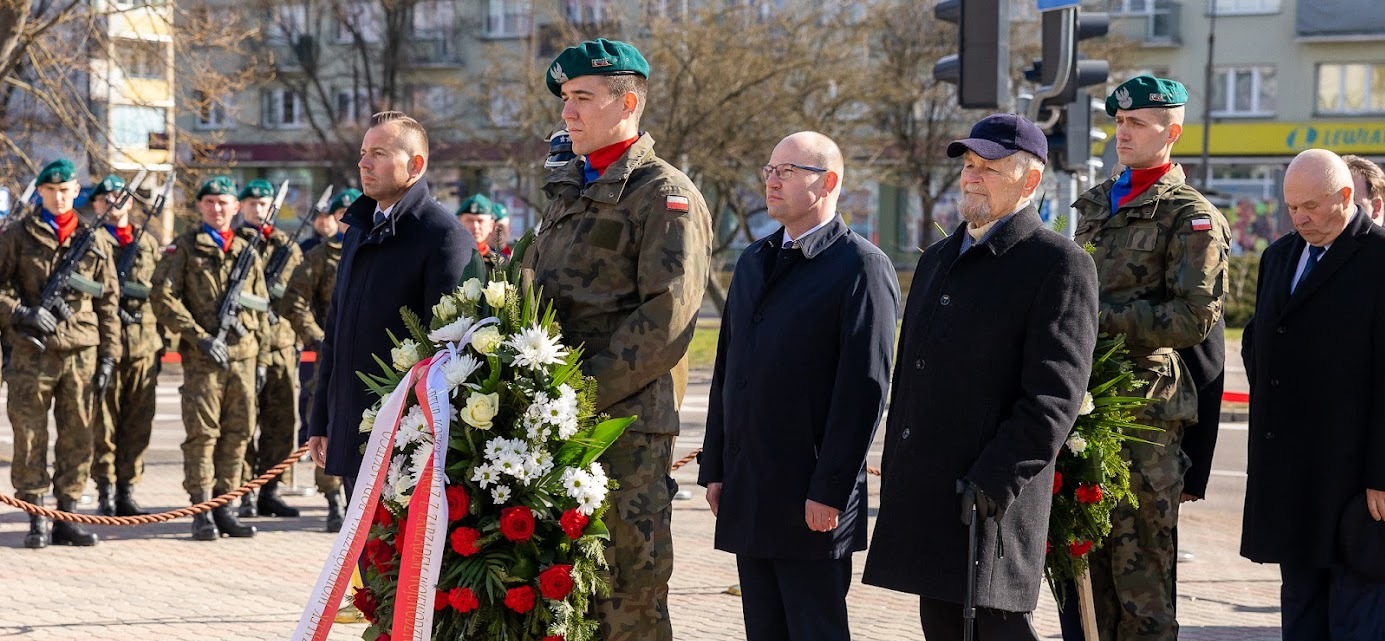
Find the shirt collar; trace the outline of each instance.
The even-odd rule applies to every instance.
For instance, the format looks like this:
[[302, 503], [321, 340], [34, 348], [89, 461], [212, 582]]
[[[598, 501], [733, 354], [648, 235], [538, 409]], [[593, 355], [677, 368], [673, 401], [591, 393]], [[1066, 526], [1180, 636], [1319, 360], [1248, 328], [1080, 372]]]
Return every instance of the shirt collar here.
[[781, 240], [781, 246], [786, 245], [791, 242], [798, 243], [815, 232], [827, 226], [836, 216], [828, 217], [828, 218], [812, 228], [805, 232], [797, 238], [792, 237], [786, 228], [784, 229]]
[[962, 242], [959, 255], [963, 254], [973, 246], [984, 244], [989, 239], [1019, 212], [1029, 205], [1026, 204], [1010, 214], [989, 223], [989, 227], [979, 240], [974, 241], [964, 227]]

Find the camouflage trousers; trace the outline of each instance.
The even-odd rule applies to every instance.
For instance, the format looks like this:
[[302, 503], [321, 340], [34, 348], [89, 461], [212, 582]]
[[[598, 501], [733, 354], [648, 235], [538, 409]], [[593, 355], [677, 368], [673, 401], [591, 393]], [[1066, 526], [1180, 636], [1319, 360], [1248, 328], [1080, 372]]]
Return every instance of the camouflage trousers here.
[[[266, 374], [266, 379], [257, 399], [257, 419], [258, 429], [246, 445], [243, 481], [247, 481], [275, 466], [292, 453], [297, 439], [296, 427], [297, 387], [296, 371], [298, 363], [296, 348], [290, 347], [271, 352]], [[291, 482], [291, 468], [279, 477], [283, 482]]]
[[[60, 499], [79, 500], [86, 486], [92, 457], [94, 402], [91, 380], [96, 371], [97, 347], [68, 350], [49, 349], [41, 352], [24, 341], [15, 341], [9, 369], [7, 412], [14, 434], [14, 453], [10, 479], [17, 494], [45, 494], [51, 485], [54, 495]], [[51, 405], [55, 421], [55, 456], [51, 478], [47, 466], [49, 435], [48, 412]]]
[[1190, 463], [1181, 450], [1183, 422], [1145, 423], [1165, 431], [1140, 435], [1162, 446], [1134, 443], [1125, 448], [1131, 467], [1131, 487], [1138, 500], [1138, 508], [1124, 502], [1111, 511], [1112, 531], [1102, 547], [1091, 555], [1090, 565], [1100, 641], [1176, 641], [1179, 628], [1175, 616], [1175, 593], [1174, 574], [1177, 552], [1173, 534], [1177, 521], [1184, 474]]
[[155, 415], [157, 378], [161, 368], [157, 352], [131, 358], [127, 355], [117, 367], [102, 402], [97, 409], [99, 431], [94, 438], [94, 458], [90, 476], [99, 481], [135, 484], [139, 482], [144, 468], [143, 456], [149, 445], [153, 419]]
[[245, 448], [250, 436], [256, 409], [256, 400], [254, 392], [256, 363], [254, 358], [231, 361], [229, 369], [223, 369], [210, 362], [200, 354], [184, 350], [184, 383], [180, 389], [182, 414], [186, 435], [182, 447], [184, 458], [184, 489], [191, 494], [209, 490], [219, 494], [234, 488], [240, 484]]
[[604, 517], [611, 536], [605, 553], [612, 592], [609, 598], [597, 600], [596, 606], [601, 629], [599, 638], [605, 641], [672, 641], [673, 637], [667, 604], [668, 584], [673, 568], [673, 547], [671, 535], [671, 500], [677, 486], [669, 475], [675, 435], [626, 432], [599, 459], [609, 476], [620, 485], [610, 496], [611, 508]]
[[[299, 381], [300, 385], [299, 402], [299, 412], [300, 428], [298, 439], [300, 445], [307, 442], [307, 424], [317, 379], [317, 370], [316, 363], [303, 362], [299, 366]], [[316, 488], [324, 495], [329, 495], [340, 491], [342, 487], [341, 477], [327, 474], [324, 469], [314, 465], [314, 477]]]

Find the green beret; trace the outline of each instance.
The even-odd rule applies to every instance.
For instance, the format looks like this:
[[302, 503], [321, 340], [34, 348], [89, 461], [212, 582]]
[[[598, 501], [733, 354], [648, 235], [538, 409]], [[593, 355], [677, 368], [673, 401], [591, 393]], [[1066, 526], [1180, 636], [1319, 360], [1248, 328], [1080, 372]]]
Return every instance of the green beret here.
[[36, 182], [38, 185], [62, 183], [72, 181], [76, 179], [76, 171], [72, 162], [64, 157], [47, 164], [39, 173]]
[[546, 77], [547, 86], [554, 95], [561, 96], [561, 85], [574, 78], [587, 75], [617, 75], [632, 74], [649, 78], [649, 64], [636, 48], [626, 43], [600, 38], [568, 48], [561, 52], [547, 70]]
[[92, 187], [91, 197], [94, 198], [106, 194], [118, 192], [126, 187], [126, 181], [117, 175], [112, 174], [107, 176]]
[[497, 201], [492, 203], [492, 212], [494, 217], [497, 221], [505, 219], [508, 217], [508, 208], [502, 203]]
[[1177, 81], [1159, 78], [1149, 75], [1142, 75], [1130, 79], [1123, 83], [1106, 99], [1105, 108], [1108, 115], [1115, 117], [1117, 110], [1130, 110], [1148, 108], [1169, 108], [1185, 105], [1188, 100], [1188, 94], [1184, 85]]
[[222, 195], [237, 195], [237, 190], [235, 182], [227, 176], [216, 176], [203, 183], [197, 194], [198, 201], [203, 197], [209, 195], [217, 196]]
[[474, 194], [463, 201], [456, 212], [457, 217], [464, 214], [483, 215], [493, 215], [493, 203], [487, 196], [480, 194]]
[[245, 186], [240, 192], [238, 196], [240, 200], [259, 198], [272, 198], [275, 194], [275, 189], [271, 182], [264, 179], [258, 178], [250, 181]]
[[346, 208], [353, 204], [355, 200], [363, 195], [361, 191], [356, 189], [348, 188], [335, 196], [332, 201], [326, 213], [334, 212], [339, 209]]

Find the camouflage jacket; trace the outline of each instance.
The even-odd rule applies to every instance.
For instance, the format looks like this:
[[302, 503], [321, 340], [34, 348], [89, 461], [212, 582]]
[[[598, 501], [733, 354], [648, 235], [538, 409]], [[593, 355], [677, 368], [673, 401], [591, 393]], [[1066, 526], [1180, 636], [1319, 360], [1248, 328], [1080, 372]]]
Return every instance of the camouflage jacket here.
[[524, 269], [555, 309], [567, 344], [584, 346], [585, 373], [597, 380], [596, 410], [615, 416], [640, 416], [630, 429], [639, 432], [677, 434], [679, 423], [676, 405], [675, 369], [686, 367], [685, 359], [708, 276], [711, 236], [710, 214], [700, 193], [683, 173], [656, 157], [651, 137], [645, 134], [597, 180], [583, 187], [583, 160], [576, 159], [550, 173], [543, 188], [550, 200], [524, 261]]
[[[274, 283], [266, 282], [272, 309], [275, 313], [268, 330], [269, 349], [275, 351], [292, 347], [298, 342], [293, 328], [289, 323], [281, 322], [281, 318], [287, 310], [283, 300], [291, 276], [303, 259], [302, 252], [287, 234], [276, 228], [267, 240], [259, 244], [259, 261], [262, 269], [268, 269], [272, 256], [282, 248], [287, 248], [288, 258], [282, 271]], [[256, 231], [254, 227], [244, 225], [237, 230], [238, 235], [248, 240]]]
[[[70, 287], [62, 296], [73, 313], [69, 319], [59, 321], [55, 334], [47, 338], [45, 344], [48, 349], [67, 350], [97, 346], [98, 356], [119, 361], [121, 355], [118, 289], [114, 259], [114, 245], [104, 231], [97, 230], [95, 244], [80, 262], [75, 274], [100, 286], [100, 295], [94, 296]], [[76, 237], [77, 231], [60, 245], [54, 230], [35, 213], [0, 236], [0, 321], [13, 345], [18, 337], [11, 325], [14, 312], [18, 305], [36, 307], [52, 273]]]
[[328, 238], [310, 249], [303, 257], [302, 263], [294, 271], [283, 299], [284, 312], [283, 319], [291, 325], [305, 345], [320, 343], [324, 336], [323, 325], [331, 298], [341, 257], [342, 243], [334, 238]]
[[1081, 215], [1076, 234], [1077, 243], [1094, 245], [1100, 292], [1099, 330], [1107, 335], [1124, 334], [1142, 377], [1152, 384], [1145, 390], [1148, 396], [1166, 401], [1150, 407], [1141, 417], [1152, 420], [1187, 420], [1196, 417], [1196, 392], [1174, 350], [1201, 344], [1223, 313], [1223, 298], [1228, 279], [1229, 227], [1222, 213], [1186, 182], [1182, 166], [1174, 165], [1163, 177], [1112, 215], [1110, 211], [1110, 193], [1116, 179], [1110, 179], [1081, 195], [1073, 205]]
[[[150, 357], [163, 347], [163, 341], [156, 316], [150, 305], [154, 273], [157, 264], [164, 251], [152, 233], [142, 233], [136, 242], [134, 261], [125, 282], [119, 284], [120, 292], [119, 306], [128, 314], [140, 320], [136, 324], [122, 325], [122, 333], [124, 352], [127, 358]], [[117, 248], [115, 252], [117, 269], [122, 255], [128, 248]], [[118, 243], [108, 232], [104, 232], [114, 248]]]
[[[236, 259], [248, 246], [242, 237], [233, 236], [231, 251], [223, 251], [198, 225], [177, 237], [170, 252], [163, 257], [156, 268], [151, 302], [158, 319], [167, 329], [181, 337], [179, 350], [185, 361], [191, 358], [199, 365], [209, 366], [210, 362], [196, 347], [201, 338], [216, 335], [220, 328], [218, 312], [228, 284], [229, 276]], [[238, 317], [248, 332], [243, 337], [232, 331], [227, 333], [226, 341], [232, 360], [254, 358], [266, 363], [268, 356], [268, 341], [262, 340], [267, 321], [262, 313], [243, 306]], [[251, 304], [266, 305], [268, 297], [260, 264], [257, 258], [242, 289], [242, 298]]]

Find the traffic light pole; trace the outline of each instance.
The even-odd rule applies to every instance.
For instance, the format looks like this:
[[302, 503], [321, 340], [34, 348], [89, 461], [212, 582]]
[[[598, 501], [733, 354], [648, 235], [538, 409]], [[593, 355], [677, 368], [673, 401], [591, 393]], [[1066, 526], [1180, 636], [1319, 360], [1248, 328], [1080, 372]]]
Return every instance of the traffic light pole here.
[[[1061, 16], [1059, 59], [1057, 63], [1057, 74], [1052, 84], [1041, 86], [1036, 92], [1029, 106], [1027, 117], [1045, 131], [1049, 130], [1057, 121], [1061, 114], [1061, 110], [1050, 109], [1048, 117], [1041, 123], [1039, 116], [1045, 100], [1059, 96], [1071, 80], [1071, 73], [1073, 69], [1073, 57], [1075, 53], [1075, 19], [1077, 8], [1069, 7], [1056, 10]], [[1049, 61], [1044, 61], [1045, 66]]]

